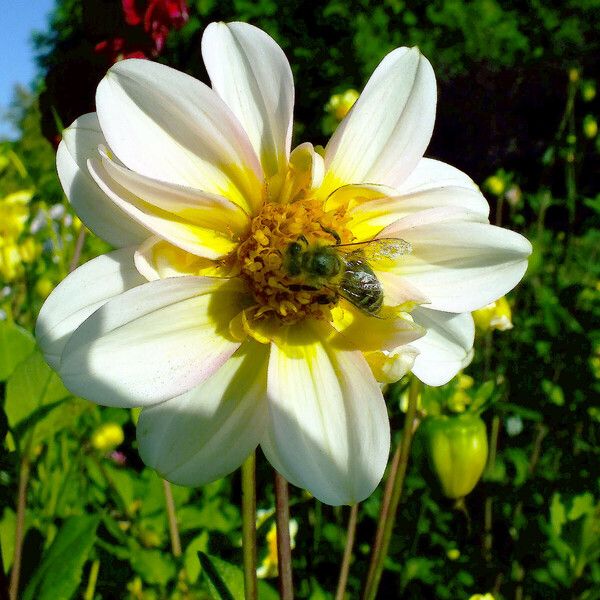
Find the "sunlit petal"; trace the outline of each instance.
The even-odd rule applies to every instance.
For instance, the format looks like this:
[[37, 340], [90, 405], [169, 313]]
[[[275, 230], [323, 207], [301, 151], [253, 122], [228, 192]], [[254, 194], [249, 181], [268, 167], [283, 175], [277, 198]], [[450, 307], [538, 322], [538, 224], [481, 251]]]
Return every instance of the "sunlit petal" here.
[[428, 60], [421, 55], [417, 48], [398, 48], [387, 55], [374, 72], [353, 108], [335, 132], [327, 146], [325, 161], [327, 172], [323, 186], [326, 195], [343, 184], [368, 182], [397, 187], [407, 178], [422, 157], [432, 134], [435, 115], [437, 93], [434, 73]]
[[274, 40], [263, 31], [247, 23], [235, 22], [231, 23], [212, 23], [206, 28], [202, 40], [202, 54], [213, 88], [231, 109], [245, 129], [267, 177], [284, 173], [290, 152], [294, 97], [294, 87], [291, 69], [284, 53]]
[[263, 434], [267, 419], [266, 388], [267, 380], [268, 346], [246, 341], [227, 361], [224, 365], [205, 381], [184, 394], [160, 404], [143, 410], [138, 423], [137, 435], [140, 454], [145, 463], [154, 468], [165, 478], [177, 484], [199, 486], [224, 476], [236, 469], [257, 446]]
[[361, 353], [355, 351], [335, 350], [307, 326], [289, 327], [287, 337], [281, 346], [272, 345], [268, 376], [269, 424], [262, 447], [268, 459], [290, 481], [307, 489], [322, 502], [335, 505], [358, 502], [372, 493], [381, 478], [388, 458], [390, 439], [387, 412], [380, 389]]
[[130, 289], [146, 282], [145, 278], [138, 273], [133, 262], [135, 248], [124, 248], [96, 258], [79, 267], [59, 284], [46, 300], [40, 312], [36, 325], [36, 337], [47, 361], [53, 368], [59, 369], [61, 353], [72, 334], [88, 317], [109, 300]]
[[96, 113], [89, 113], [77, 119], [63, 131], [63, 138], [58, 148], [56, 160], [58, 175], [69, 201], [83, 222], [96, 234], [111, 244], [117, 247], [129, 246], [142, 241], [147, 237], [147, 231], [113, 203], [91, 178], [87, 168], [87, 160], [98, 156], [98, 145], [106, 143], [98, 122]]
[[161, 64], [146, 60], [130, 59], [117, 62], [99, 84], [96, 99], [99, 121], [110, 148], [127, 167], [143, 175], [178, 185], [191, 187], [228, 198], [249, 212], [254, 212], [261, 203], [262, 170], [248, 137], [231, 111], [213, 90], [192, 77]]
[[229, 336], [229, 323], [243, 304], [245, 292], [237, 280], [227, 281], [211, 278], [182, 277], [150, 282], [117, 296], [91, 315], [72, 335], [63, 352], [60, 368], [61, 377], [70, 390], [103, 405], [122, 406], [152, 405], [183, 393], [210, 377], [235, 351], [240, 344]]

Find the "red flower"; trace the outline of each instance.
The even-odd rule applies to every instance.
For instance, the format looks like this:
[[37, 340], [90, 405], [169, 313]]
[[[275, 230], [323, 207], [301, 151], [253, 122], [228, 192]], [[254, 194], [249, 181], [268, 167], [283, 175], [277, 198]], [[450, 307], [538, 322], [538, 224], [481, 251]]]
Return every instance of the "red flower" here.
[[[156, 54], [161, 52], [167, 37], [171, 29], [178, 29], [182, 27], [189, 18], [188, 8], [186, 0], [150, 0], [144, 16], [144, 28], [151, 36], [154, 42]], [[123, 0], [124, 3], [129, 0]]]

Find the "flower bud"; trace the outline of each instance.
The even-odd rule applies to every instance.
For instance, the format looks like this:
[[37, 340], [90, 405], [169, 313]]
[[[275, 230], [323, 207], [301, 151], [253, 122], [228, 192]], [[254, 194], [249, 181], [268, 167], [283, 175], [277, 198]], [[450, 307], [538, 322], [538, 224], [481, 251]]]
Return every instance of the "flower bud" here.
[[598, 125], [596, 119], [591, 115], [589, 114], [584, 117], [583, 123], [583, 131], [585, 136], [589, 139], [593, 139], [597, 135], [598, 131]]
[[119, 424], [113, 422], [109, 422], [102, 425], [94, 432], [90, 440], [92, 447], [102, 452], [107, 452], [119, 446], [124, 440], [124, 435], [123, 430]]
[[359, 93], [353, 89], [349, 89], [340, 94], [334, 94], [327, 103], [325, 110], [334, 117], [337, 121], [341, 121], [345, 117], [359, 97]]
[[487, 178], [484, 183], [484, 187], [491, 193], [498, 197], [502, 195], [506, 189], [506, 185], [503, 179], [496, 175], [494, 175]]
[[440, 484], [442, 492], [447, 498], [458, 499], [463, 497], [471, 492], [481, 477], [487, 460], [488, 448], [486, 426], [479, 416], [468, 413], [464, 413], [458, 416], [441, 416], [427, 417], [421, 426], [425, 439], [430, 465]]

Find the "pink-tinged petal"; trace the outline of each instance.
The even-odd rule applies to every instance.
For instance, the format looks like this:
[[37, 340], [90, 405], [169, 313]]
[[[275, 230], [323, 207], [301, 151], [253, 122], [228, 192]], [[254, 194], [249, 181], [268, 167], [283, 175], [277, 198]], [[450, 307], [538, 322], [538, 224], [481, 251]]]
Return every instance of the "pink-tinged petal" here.
[[291, 69], [284, 52], [271, 37], [261, 30], [247, 23], [233, 22], [229, 23], [212, 23], [206, 28], [202, 40], [202, 54], [213, 88], [225, 102], [236, 116], [244, 128], [261, 163], [266, 176], [271, 177], [285, 172], [290, 151], [293, 119], [294, 87]]
[[474, 340], [474, 324], [470, 313], [457, 314], [441, 312], [423, 307], [419, 307], [412, 312], [416, 321], [428, 330], [425, 336], [411, 343], [412, 347], [417, 349], [419, 353], [416, 357], [412, 371], [417, 377], [427, 385], [436, 386], [443, 385], [452, 379], [465, 365], [470, 356]]
[[72, 334], [88, 317], [109, 300], [132, 288], [147, 282], [137, 271], [134, 264], [134, 248], [124, 248], [96, 258], [86, 263], [67, 276], [52, 292], [41, 309], [36, 325], [36, 338], [46, 360], [57, 371], [60, 365], [60, 358], [66, 344]]
[[429, 298], [407, 280], [396, 272], [392, 271], [388, 271], [376, 270], [375, 273], [383, 288], [384, 292], [384, 304], [388, 306], [402, 306], [408, 303], [425, 304], [430, 303]]
[[148, 60], [129, 59], [116, 63], [99, 84], [96, 97], [99, 121], [109, 146], [118, 158], [130, 169], [148, 177], [201, 190], [228, 198], [250, 213], [255, 213], [262, 201], [262, 169], [248, 137], [231, 111], [212, 89], [191, 77], [168, 67]]
[[229, 335], [229, 322], [245, 305], [246, 293], [241, 281], [199, 277], [180, 277], [150, 282], [128, 291], [109, 301], [95, 312], [73, 333], [63, 352], [60, 367], [60, 374], [66, 386], [73, 392], [102, 405], [126, 407], [152, 405], [182, 394], [208, 378], [223, 365], [240, 344]]
[[63, 131], [63, 138], [57, 150], [57, 169], [60, 181], [67, 197], [80, 218], [94, 233], [114, 246], [123, 247], [139, 243], [147, 237], [147, 231], [132, 219], [111, 201], [92, 179], [87, 169], [87, 160], [98, 156], [98, 145], [106, 143], [98, 122], [96, 113], [89, 113], [79, 118]]
[[158, 471], [162, 477], [180, 485], [199, 486], [225, 476], [235, 470], [258, 445], [266, 425], [268, 412], [266, 398], [267, 369], [269, 346], [247, 341], [227, 361], [224, 365], [205, 381], [184, 394], [155, 406], [144, 408], [137, 425], [137, 436], [140, 454], [145, 463]]
[[421, 159], [430, 139], [434, 125], [437, 92], [434, 73], [428, 60], [421, 55], [417, 48], [398, 48], [386, 56], [374, 72], [353, 108], [335, 132], [327, 146], [325, 160], [327, 171], [323, 187], [327, 194], [344, 184], [353, 183], [374, 183], [397, 187], [407, 178]]
[[[520, 281], [527, 267], [527, 258], [531, 252], [531, 245], [524, 237], [514, 232], [487, 224], [450, 218], [436, 222], [419, 214], [396, 222], [381, 232], [382, 237], [398, 237], [412, 244], [412, 253], [402, 257], [393, 272], [404, 278], [430, 300], [428, 307], [436, 310], [452, 312], [464, 312], [471, 311], [486, 305], [507, 293]], [[436, 209], [427, 212], [433, 215]]]
[[[151, 192], [152, 182], [146, 182], [146, 186], [143, 190], [140, 182], [135, 182], [135, 173], [128, 178], [125, 170], [118, 172], [116, 165], [105, 160], [90, 160], [88, 164], [89, 171], [100, 188], [113, 202], [134, 219], [147, 228], [148, 232], [147, 237], [155, 234], [190, 253], [208, 258], [218, 258], [232, 252], [237, 246], [239, 238], [234, 232], [234, 228], [246, 219], [245, 215], [238, 214], [239, 207], [228, 200], [198, 192], [185, 199], [185, 191], [170, 184], [160, 184]], [[119, 181], [126, 183], [137, 190], [143, 197], [133, 194], [129, 187], [124, 187]], [[232, 220], [231, 228], [227, 228], [227, 218]], [[118, 175], [119, 182], [111, 177], [111, 173]]]
[[269, 422], [261, 445], [268, 459], [288, 481], [307, 489], [322, 502], [334, 505], [355, 503], [369, 496], [378, 484], [383, 474], [389, 453], [390, 435], [388, 417], [382, 394], [362, 354], [358, 351], [336, 350], [324, 340], [323, 331], [318, 331], [308, 324], [289, 327], [284, 338], [271, 345], [268, 379]]

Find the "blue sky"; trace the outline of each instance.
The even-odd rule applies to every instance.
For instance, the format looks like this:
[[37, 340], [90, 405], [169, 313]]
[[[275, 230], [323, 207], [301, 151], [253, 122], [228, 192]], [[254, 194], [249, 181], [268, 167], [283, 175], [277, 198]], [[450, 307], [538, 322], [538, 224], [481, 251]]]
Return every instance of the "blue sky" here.
[[0, 67], [0, 138], [11, 137], [15, 134], [1, 117], [10, 104], [15, 84], [30, 85], [35, 75], [35, 66], [31, 36], [32, 32], [36, 30], [43, 30], [47, 28], [48, 16], [54, 6], [54, 0], [12, 0], [8, 9], [9, 0], [0, 0]]

